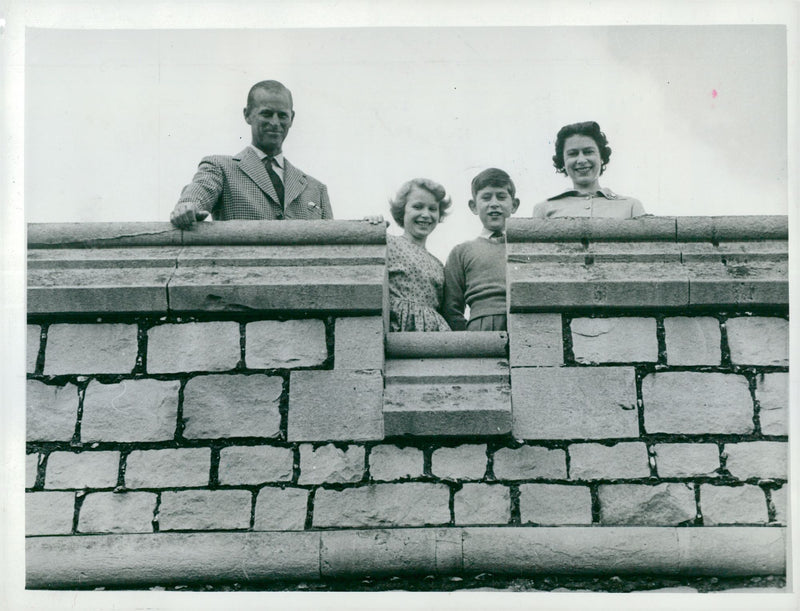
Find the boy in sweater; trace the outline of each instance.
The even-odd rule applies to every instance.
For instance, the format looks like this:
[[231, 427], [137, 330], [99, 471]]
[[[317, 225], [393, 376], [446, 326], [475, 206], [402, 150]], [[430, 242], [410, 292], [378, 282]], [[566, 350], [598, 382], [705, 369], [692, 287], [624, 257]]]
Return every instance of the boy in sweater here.
[[[470, 210], [480, 218], [483, 228], [478, 238], [458, 245], [450, 252], [445, 267], [445, 281], [443, 315], [453, 330], [487, 331], [507, 331], [505, 220], [518, 209], [520, 201], [515, 197], [515, 186], [509, 175], [501, 169], [491, 168], [480, 172], [472, 181], [472, 198], [469, 202]], [[470, 307], [470, 317], [468, 322], [464, 316], [466, 306]]]

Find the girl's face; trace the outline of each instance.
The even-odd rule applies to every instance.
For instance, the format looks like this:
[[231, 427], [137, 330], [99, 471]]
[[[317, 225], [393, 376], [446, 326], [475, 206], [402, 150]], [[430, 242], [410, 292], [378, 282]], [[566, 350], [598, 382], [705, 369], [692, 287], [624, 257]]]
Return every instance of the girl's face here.
[[403, 226], [406, 234], [418, 241], [424, 241], [437, 225], [440, 217], [439, 204], [431, 192], [414, 186], [408, 196], [404, 212]]
[[565, 140], [563, 150], [564, 166], [567, 173], [576, 188], [589, 188], [597, 185], [602, 165], [599, 149], [594, 139], [584, 135], [572, 135]]

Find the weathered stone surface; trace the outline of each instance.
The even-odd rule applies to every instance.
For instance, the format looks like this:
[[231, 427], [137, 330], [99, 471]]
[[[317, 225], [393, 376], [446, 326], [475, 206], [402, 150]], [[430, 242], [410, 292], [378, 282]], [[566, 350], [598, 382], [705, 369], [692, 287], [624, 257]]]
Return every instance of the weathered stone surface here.
[[[762, 240], [771, 239], [786, 240], [788, 236], [788, 224], [786, 215], [732, 215], [730, 216], [680, 216], [675, 218], [677, 230], [677, 240], [682, 241], [701, 241]], [[757, 241], [754, 247], [758, 247]]]
[[787, 260], [780, 261], [751, 260], [731, 263], [700, 261], [684, 261], [683, 266], [688, 276], [690, 288], [690, 306], [699, 307], [714, 307], [718, 309], [735, 308], [741, 310], [757, 306], [787, 306], [789, 297]]
[[291, 371], [288, 422], [288, 441], [374, 440], [383, 438], [383, 379], [380, 371]]
[[666, 317], [664, 321], [667, 362], [670, 366], [719, 365], [721, 361], [721, 350], [719, 321], [712, 317]]
[[587, 241], [614, 241], [639, 243], [645, 241], [674, 241], [676, 233], [676, 217], [646, 216], [633, 219], [623, 219], [588, 217], [571, 217], [548, 219], [513, 217], [507, 220], [507, 238], [509, 245], [518, 242], [529, 242], [537, 246], [541, 243], [555, 242], [560, 243]]
[[600, 523], [605, 524], [648, 525], [675, 525], [695, 519], [697, 511], [693, 485], [681, 483], [663, 483], [657, 485], [625, 484], [599, 485], [598, 493], [600, 504]]
[[134, 450], [127, 457], [125, 476], [125, 487], [130, 488], [156, 488], [206, 486], [209, 484], [209, 477], [211, 452], [210, 448], [180, 448], [180, 449]]
[[380, 484], [340, 490], [318, 489], [315, 497], [313, 523], [313, 527], [360, 527], [445, 525], [450, 521], [449, 501], [450, 495], [449, 489], [445, 484], [427, 483], [400, 483], [398, 484]]
[[334, 333], [334, 369], [367, 370], [384, 370], [384, 335], [383, 318], [379, 316], [367, 317], [341, 317], [336, 319]]
[[[441, 565], [438, 555], [441, 551], [436, 529], [386, 529], [385, 530], [339, 531], [328, 531], [321, 533], [320, 559], [322, 576], [328, 578], [358, 575], [387, 576], [435, 574]], [[460, 540], [458, 552], [460, 563]]]
[[521, 520], [523, 524], [528, 523], [547, 525], [576, 524], [592, 524], [592, 506], [590, 490], [585, 486], [579, 486], [555, 484], [523, 484], [519, 486], [520, 495], [519, 499]]
[[505, 480], [537, 479], [550, 478], [567, 478], [566, 461], [566, 452], [562, 449], [551, 449], [543, 447], [526, 445], [516, 449], [506, 448], [497, 449], [494, 454], [493, 471], [496, 479]]
[[30, 488], [34, 487], [37, 478], [38, 470], [39, 456], [38, 452], [33, 454], [26, 454], [25, 461], [25, 487]]
[[775, 317], [737, 317], [727, 319], [726, 324], [732, 364], [742, 365], [787, 366], [789, 361], [789, 323], [786, 319]]
[[28, 441], [68, 441], [72, 439], [77, 421], [78, 405], [78, 388], [72, 384], [61, 386], [48, 385], [36, 380], [27, 380], [26, 385], [26, 436]]
[[[374, 252], [370, 245], [384, 245], [386, 241], [385, 226], [350, 220], [311, 220], [300, 223], [266, 220], [230, 220], [223, 223], [199, 224], [182, 233], [183, 243], [190, 246], [203, 245], [234, 246], [238, 248], [244, 245], [278, 245], [285, 247], [316, 245], [355, 245], [370, 253]], [[384, 253], [383, 247], [378, 253]]]
[[576, 318], [571, 321], [571, 329], [574, 355], [577, 362], [589, 363], [655, 362], [658, 358], [658, 346], [656, 332], [656, 322], [654, 318], [629, 317], [620, 317], [616, 318]]
[[256, 485], [266, 482], [288, 481], [292, 479], [293, 470], [293, 454], [292, 449], [267, 446], [234, 446], [221, 449], [218, 473], [220, 485]]
[[756, 387], [755, 396], [760, 405], [759, 415], [761, 430], [764, 435], [788, 435], [788, 429], [789, 381], [789, 374], [779, 372], [756, 375]]
[[503, 358], [404, 358], [387, 360], [385, 372], [387, 383], [404, 382], [438, 384], [452, 383], [499, 382], [506, 382], [509, 376], [508, 361]]
[[165, 324], [156, 326], [148, 330], [147, 369], [149, 373], [167, 373], [201, 371], [223, 371], [233, 369], [240, 360], [239, 324], [235, 322], [191, 322], [178, 324]]
[[763, 490], [755, 485], [733, 486], [718, 486], [704, 483], [700, 487], [700, 504], [704, 525], [729, 524], [765, 523], [768, 519], [766, 498]]
[[775, 522], [786, 525], [788, 522], [788, 486], [785, 485], [778, 489], [774, 489], [770, 491], [772, 501], [775, 512]]
[[248, 368], [267, 369], [309, 367], [321, 365], [328, 356], [327, 352], [324, 321], [317, 319], [298, 319], [285, 321], [267, 320], [248, 323], [245, 327], [245, 361]]
[[455, 523], [460, 525], [473, 524], [507, 524], [510, 520], [510, 491], [508, 487], [501, 485], [477, 483], [473, 484], [465, 484], [454, 496], [454, 509]]
[[369, 455], [369, 467], [370, 477], [376, 481], [388, 481], [418, 477], [423, 474], [424, 458], [422, 450], [411, 447], [402, 448], [392, 445], [379, 445], [372, 448]]
[[254, 524], [254, 530], [303, 530], [306, 518], [308, 498], [308, 489], [265, 487], [259, 490], [256, 501]]
[[162, 493], [158, 516], [160, 531], [181, 530], [246, 529], [250, 524], [252, 493], [246, 490], [188, 490], [184, 491], [166, 491]]
[[29, 325], [26, 326], [26, 373], [32, 373], [35, 371], [40, 345], [41, 327], [38, 325]]
[[383, 409], [385, 434], [389, 436], [406, 434], [426, 436], [433, 435], [499, 435], [508, 433], [511, 428], [511, 406], [509, 385], [504, 382], [476, 383], [450, 383], [433, 380], [430, 384], [390, 382], [385, 387]]
[[664, 443], [654, 445], [656, 468], [659, 477], [679, 477], [708, 476], [716, 476], [720, 465], [718, 445], [710, 443]]
[[75, 503], [75, 492], [30, 492], [25, 494], [25, 520], [26, 536], [43, 535], [68, 534], [72, 532]]
[[440, 333], [432, 334], [428, 332], [390, 332], [386, 334], [386, 356], [393, 359], [412, 358], [468, 358], [503, 357], [507, 356], [508, 332], [486, 331], [452, 331], [445, 334]]
[[479, 480], [485, 476], [487, 465], [486, 444], [476, 445], [468, 444], [451, 448], [444, 447], [434, 450], [432, 454], [431, 469], [434, 476], [444, 479], [453, 480]]
[[631, 367], [571, 368], [514, 368], [512, 370], [512, 395], [514, 422], [513, 434], [516, 439], [546, 439], [638, 437], [639, 431], [636, 404], [635, 370]]
[[577, 480], [637, 478], [649, 477], [650, 473], [646, 445], [642, 442], [621, 442], [609, 447], [595, 443], [583, 443], [571, 444], [568, 448], [570, 459], [570, 479]]
[[544, 313], [540, 314], [509, 314], [508, 326], [510, 331], [509, 336], [510, 363], [515, 367], [534, 366], [555, 366], [562, 365], [564, 360], [562, 318], [561, 314], [553, 313]]
[[56, 451], [49, 454], [46, 469], [44, 487], [50, 489], [112, 488], [116, 486], [119, 468], [120, 453], [116, 451], [89, 451], [77, 453]]
[[29, 249], [60, 247], [66, 249], [76, 249], [99, 248], [101, 252], [107, 248], [156, 246], [162, 247], [181, 244], [181, 232], [177, 230], [168, 222], [77, 222], [73, 223], [28, 223], [27, 245]]
[[183, 436], [188, 439], [200, 438], [207, 439], [238, 437], [276, 437], [280, 431], [280, 414], [279, 407], [283, 389], [283, 378], [276, 376], [268, 376], [261, 374], [239, 375], [217, 375], [194, 376], [187, 382], [184, 390], [183, 417], [185, 424]]
[[133, 534], [84, 537], [40, 537], [27, 540], [27, 555], [26, 584], [28, 588], [138, 586], [166, 583], [252, 582], [257, 583], [274, 579], [319, 579], [320, 533], [242, 532], [198, 533]]
[[153, 532], [153, 519], [157, 497], [156, 493], [142, 492], [126, 492], [122, 493], [104, 492], [99, 492], [86, 495], [80, 510], [77, 532], [88, 533], [148, 533]]
[[734, 374], [687, 372], [662, 372], [646, 375], [642, 381], [642, 393], [645, 429], [649, 433], [661, 432], [694, 434], [717, 433], [751, 433], [753, 429], [753, 418], [754, 408], [747, 378], [742, 375]]
[[788, 444], [784, 442], [754, 441], [752, 442], [726, 443], [723, 447], [723, 453], [726, 457], [726, 469], [735, 477], [742, 480], [754, 478], [765, 479], [788, 479]]
[[170, 440], [174, 437], [177, 420], [179, 381], [161, 381], [150, 379], [126, 380], [113, 384], [103, 384], [94, 380], [90, 382], [85, 392], [81, 430], [81, 441], [86, 442], [113, 441], [121, 442]]
[[131, 373], [135, 365], [138, 351], [137, 324], [52, 324], [48, 329], [45, 357], [44, 373], [48, 375], [108, 373]]
[[361, 481], [365, 470], [365, 450], [363, 446], [350, 445], [344, 451], [330, 444], [315, 448], [310, 444], [300, 444], [300, 474], [298, 484], [349, 483]]

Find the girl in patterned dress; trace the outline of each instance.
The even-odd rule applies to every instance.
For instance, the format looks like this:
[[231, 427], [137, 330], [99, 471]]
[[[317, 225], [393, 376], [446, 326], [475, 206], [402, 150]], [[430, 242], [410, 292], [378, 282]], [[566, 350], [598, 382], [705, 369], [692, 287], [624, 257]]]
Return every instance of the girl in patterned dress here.
[[450, 331], [449, 326], [441, 314], [443, 294], [444, 274], [442, 263], [425, 249], [425, 244], [428, 236], [443, 218], [452, 202], [441, 185], [429, 179], [417, 178], [404, 183], [390, 204], [392, 217], [405, 230], [402, 236], [387, 235], [387, 260], [389, 284], [390, 331]]

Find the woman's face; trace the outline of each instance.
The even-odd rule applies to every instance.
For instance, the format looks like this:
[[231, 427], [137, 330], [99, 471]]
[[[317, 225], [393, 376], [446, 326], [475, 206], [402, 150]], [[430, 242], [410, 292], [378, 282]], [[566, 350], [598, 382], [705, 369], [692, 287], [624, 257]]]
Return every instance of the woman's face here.
[[439, 205], [433, 194], [428, 191], [414, 186], [409, 194], [405, 205], [403, 226], [406, 233], [418, 240], [424, 240], [439, 223]]
[[572, 135], [565, 140], [563, 151], [564, 167], [574, 186], [583, 188], [594, 187], [598, 181], [602, 165], [600, 154], [597, 144], [593, 138], [583, 135]]

